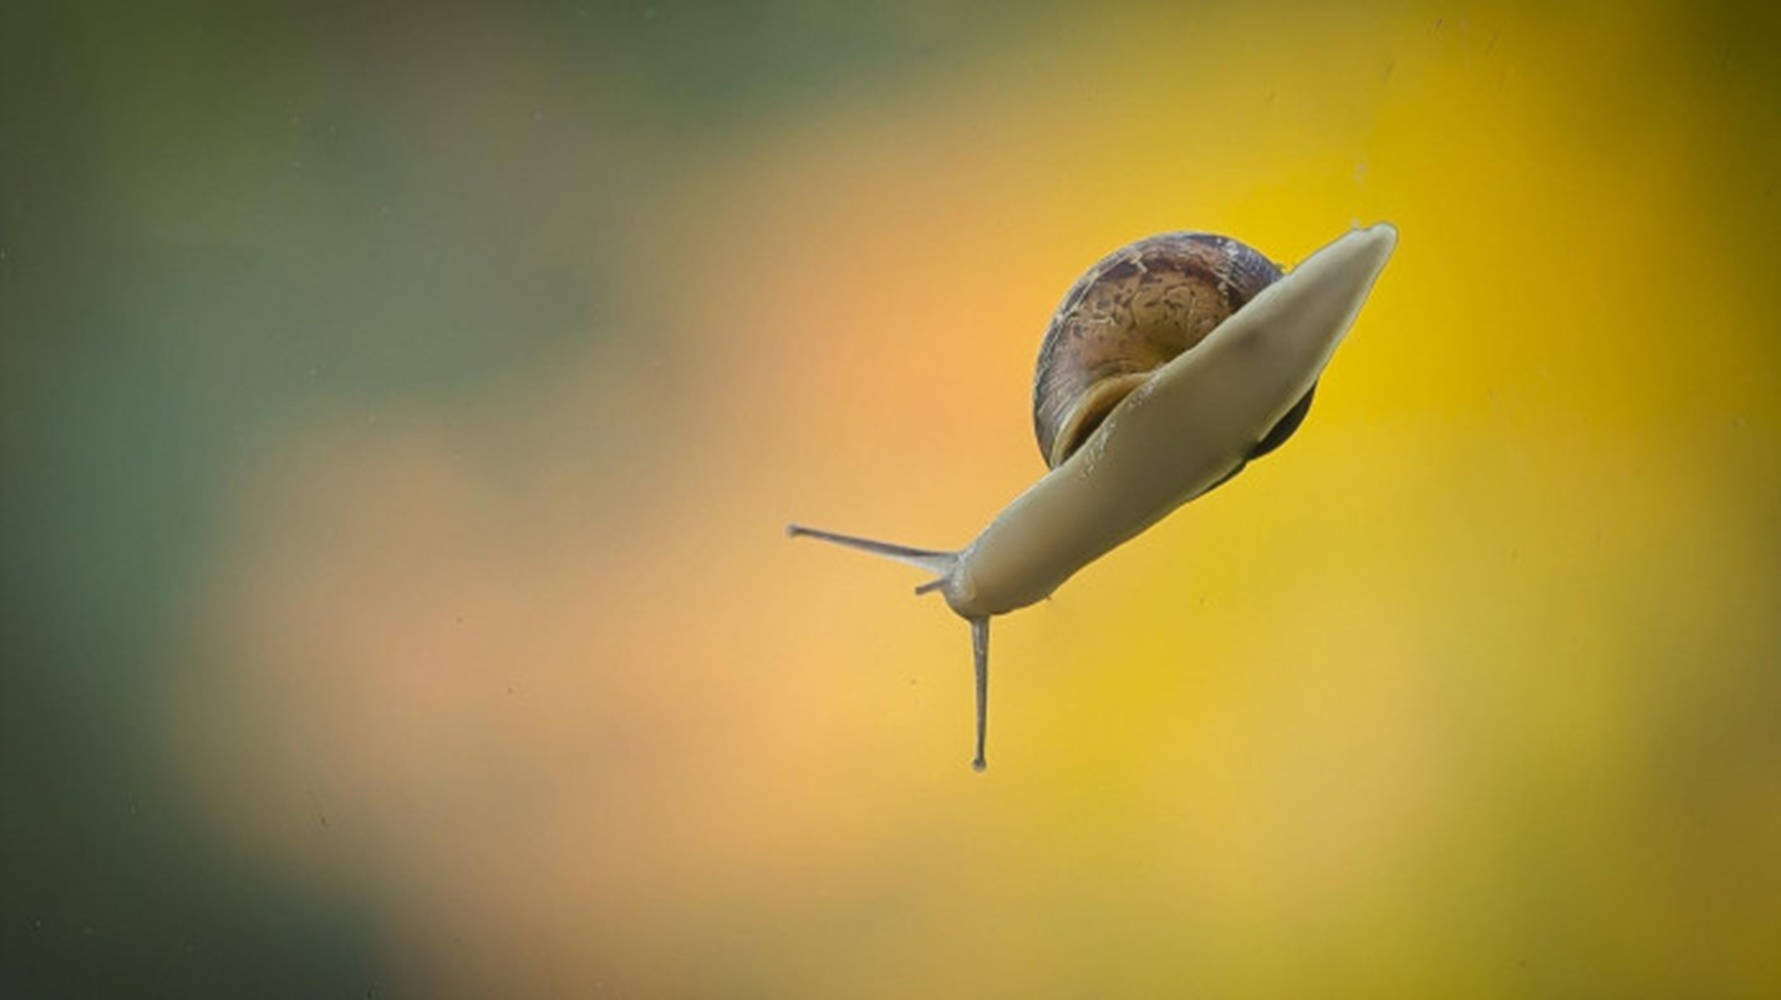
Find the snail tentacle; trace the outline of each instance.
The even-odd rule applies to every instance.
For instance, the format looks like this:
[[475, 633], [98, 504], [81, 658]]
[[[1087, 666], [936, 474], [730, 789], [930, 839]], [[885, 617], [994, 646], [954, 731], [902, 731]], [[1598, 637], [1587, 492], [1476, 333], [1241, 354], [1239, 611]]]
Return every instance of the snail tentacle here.
[[987, 766], [985, 755], [987, 720], [989, 616], [970, 619], [973, 644], [976, 702], [976, 733], [975, 756], [972, 762], [973, 769], [981, 773]]
[[923, 549], [816, 529], [793, 523], [786, 527], [788, 537], [810, 537], [872, 553], [919, 568], [940, 574], [943, 578], [949, 575], [959, 556], [958, 552]]

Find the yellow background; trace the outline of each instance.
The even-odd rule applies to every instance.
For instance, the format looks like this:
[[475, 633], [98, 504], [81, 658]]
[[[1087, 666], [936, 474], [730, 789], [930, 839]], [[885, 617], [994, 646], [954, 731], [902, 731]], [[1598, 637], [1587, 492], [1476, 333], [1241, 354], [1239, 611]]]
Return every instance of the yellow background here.
[[[32, 121], [66, 162], [15, 160], [12, 239], [3, 230], [8, 398], [13, 634], [7, 944], [18, 980], [439, 996], [1766, 996], [1781, 991], [1781, 289], [1773, 275], [1781, 161], [1774, 23], [1694, 5], [1165, 5], [958, 13], [934, 5], [859, 13], [784, 4], [751, 14], [662, 6], [249, 16], [203, 8], [128, 25], [46, 13], [37, 65], [74, 64]], [[1401, 244], [1291, 444], [993, 628], [989, 772], [971, 773], [969, 634], [909, 569], [783, 537], [787, 520], [950, 549], [1041, 473], [1028, 401], [1037, 342], [1062, 291], [1105, 250], [1163, 229], [1220, 231], [1291, 264], [1357, 221], [1396, 223]], [[70, 207], [73, 223], [19, 193], [35, 182]]]

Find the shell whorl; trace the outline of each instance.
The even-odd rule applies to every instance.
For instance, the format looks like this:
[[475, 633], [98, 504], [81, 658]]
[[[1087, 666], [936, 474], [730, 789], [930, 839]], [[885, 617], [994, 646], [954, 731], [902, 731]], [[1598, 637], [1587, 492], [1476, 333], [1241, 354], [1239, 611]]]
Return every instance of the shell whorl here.
[[[1229, 237], [1193, 232], [1174, 232], [1142, 239], [1108, 254], [1074, 283], [1055, 312], [1040, 349], [1034, 384], [1034, 422], [1040, 450], [1048, 465], [1055, 468], [1081, 445], [1119, 401], [1157, 368], [1201, 341], [1217, 325], [1282, 275], [1281, 269], [1257, 251]], [[1293, 430], [1309, 401], [1309, 393], [1270, 435], [1270, 448]]]

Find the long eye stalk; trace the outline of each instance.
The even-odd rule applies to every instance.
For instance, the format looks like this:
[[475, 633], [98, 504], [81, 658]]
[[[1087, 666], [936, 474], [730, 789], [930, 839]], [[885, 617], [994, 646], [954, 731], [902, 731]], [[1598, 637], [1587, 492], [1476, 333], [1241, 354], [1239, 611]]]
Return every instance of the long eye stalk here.
[[788, 537], [809, 537], [871, 553], [946, 576], [958, 560], [958, 552], [930, 550], [826, 531], [791, 523], [786, 529]]
[[972, 766], [979, 773], [987, 767], [985, 756], [987, 706], [989, 617], [971, 618], [975, 676], [976, 710], [976, 751]]
[[[789, 537], [809, 537], [874, 554], [936, 573], [939, 577], [916, 588], [917, 595], [944, 588], [960, 559], [960, 552], [923, 549], [816, 529], [796, 524], [786, 526]], [[972, 628], [975, 682], [976, 722], [975, 755], [971, 766], [981, 772], [987, 767], [985, 755], [987, 704], [989, 616], [967, 618]]]

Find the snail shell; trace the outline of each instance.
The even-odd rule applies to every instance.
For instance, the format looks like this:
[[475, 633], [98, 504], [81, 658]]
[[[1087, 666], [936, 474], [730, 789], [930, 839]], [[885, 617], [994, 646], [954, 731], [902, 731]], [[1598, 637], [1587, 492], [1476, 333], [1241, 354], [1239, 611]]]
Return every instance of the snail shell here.
[[[1162, 365], [1198, 344], [1215, 328], [1284, 274], [1280, 268], [1253, 248], [1226, 236], [1180, 231], [1146, 238], [1109, 253], [1075, 282], [1058, 307], [1041, 344], [1034, 381], [1033, 419], [1040, 452], [1049, 467], [1056, 468], [1080, 447], [1112, 409]], [[1309, 408], [1314, 385], [1249, 454], [1256, 457], [1282, 444], [1300, 424]]]
[[1379, 224], [1339, 236], [1286, 275], [1259, 253], [1229, 238], [1193, 233], [1166, 234], [1137, 242], [1106, 257], [1081, 278], [1064, 298], [1042, 343], [1035, 382], [1034, 426], [1050, 471], [1009, 503], [966, 547], [954, 551], [922, 549], [791, 525], [788, 534], [827, 540], [910, 564], [937, 575], [915, 592], [937, 592], [972, 626], [977, 712], [975, 769], [985, 767], [989, 618], [1041, 601], [1076, 572], [1194, 498], [1230, 479], [1251, 459], [1277, 447], [1300, 425], [1320, 374], [1352, 323], [1396, 245], [1396, 229]]

